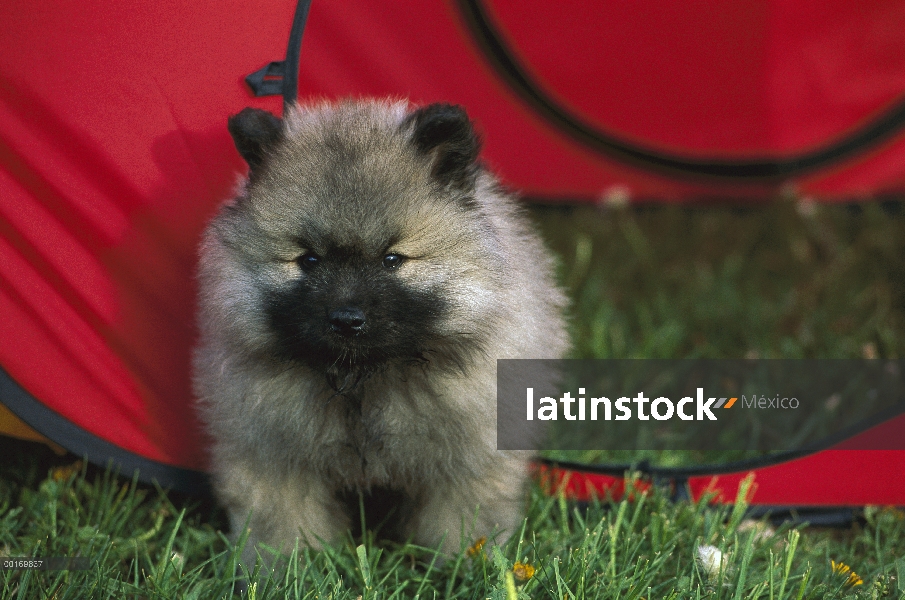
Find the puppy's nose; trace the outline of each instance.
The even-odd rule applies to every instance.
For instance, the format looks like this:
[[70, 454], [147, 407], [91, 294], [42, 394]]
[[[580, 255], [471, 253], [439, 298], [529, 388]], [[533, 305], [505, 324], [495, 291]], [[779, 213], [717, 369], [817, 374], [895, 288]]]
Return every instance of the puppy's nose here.
[[355, 307], [344, 307], [335, 310], [330, 313], [328, 319], [334, 332], [349, 336], [359, 333], [363, 328], [365, 324], [365, 315], [363, 311]]

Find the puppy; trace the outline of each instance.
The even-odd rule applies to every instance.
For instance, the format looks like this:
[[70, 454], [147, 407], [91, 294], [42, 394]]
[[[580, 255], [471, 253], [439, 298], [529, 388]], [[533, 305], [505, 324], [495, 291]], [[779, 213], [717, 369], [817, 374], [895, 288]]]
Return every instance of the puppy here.
[[437, 103], [412, 111], [405, 102], [349, 101], [289, 108], [283, 120], [261, 110], [246, 109], [229, 120], [229, 131], [251, 170], [234, 199], [226, 202], [206, 230], [200, 250], [200, 342], [194, 354], [194, 382], [201, 414], [213, 439], [211, 470], [216, 494], [228, 511], [234, 536], [251, 529], [243, 560], [253, 565], [257, 543], [289, 551], [297, 541], [314, 549], [338, 540], [358, 521], [358, 499], [387, 508], [384, 534], [455, 553], [483, 535], [501, 542], [521, 525], [529, 455], [496, 449], [496, 360], [503, 358], [560, 358], [568, 346], [562, 313], [566, 301], [553, 280], [553, 261], [513, 200], [478, 160], [479, 142], [469, 118], [460, 107]]

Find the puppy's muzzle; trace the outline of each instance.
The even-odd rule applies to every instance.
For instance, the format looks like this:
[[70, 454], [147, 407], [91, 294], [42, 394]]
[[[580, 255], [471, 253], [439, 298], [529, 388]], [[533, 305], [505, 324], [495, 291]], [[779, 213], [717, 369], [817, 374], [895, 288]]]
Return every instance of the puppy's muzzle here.
[[365, 326], [366, 320], [364, 312], [360, 309], [355, 307], [344, 307], [332, 311], [327, 318], [333, 331], [344, 336], [350, 337], [361, 333]]

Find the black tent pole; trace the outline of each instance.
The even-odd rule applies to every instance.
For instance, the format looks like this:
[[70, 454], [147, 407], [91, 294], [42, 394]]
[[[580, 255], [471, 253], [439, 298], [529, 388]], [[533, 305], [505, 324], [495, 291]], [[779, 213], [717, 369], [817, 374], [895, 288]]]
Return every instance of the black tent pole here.
[[288, 106], [296, 102], [298, 94], [298, 75], [300, 64], [300, 50], [304, 31], [311, 3], [311, 0], [298, 0], [290, 32], [285, 59], [282, 61], [272, 62], [244, 78], [246, 82], [252, 90], [256, 97], [275, 95], [282, 95], [284, 100], [284, 113]]
[[298, 74], [300, 66], [300, 50], [304, 31], [311, 3], [311, 0], [299, 0], [296, 9], [290, 33], [284, 65], [283, 88], [282, 93], [284, 100], [284, 113], [288, 106], [296, 102], [298, 94]]

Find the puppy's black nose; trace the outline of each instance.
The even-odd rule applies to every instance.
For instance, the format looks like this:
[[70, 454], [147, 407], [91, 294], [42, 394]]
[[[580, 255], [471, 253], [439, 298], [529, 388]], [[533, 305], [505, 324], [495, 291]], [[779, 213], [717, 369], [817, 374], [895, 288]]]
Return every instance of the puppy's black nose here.
[[349, 336], [359, 333], [363, 328], [365, 324], [365, 315], [363, 311], [354, 307], [344, 307], [335, 310], [330, 313], [328, 319], [334, 332]]

